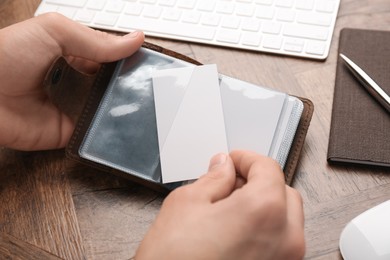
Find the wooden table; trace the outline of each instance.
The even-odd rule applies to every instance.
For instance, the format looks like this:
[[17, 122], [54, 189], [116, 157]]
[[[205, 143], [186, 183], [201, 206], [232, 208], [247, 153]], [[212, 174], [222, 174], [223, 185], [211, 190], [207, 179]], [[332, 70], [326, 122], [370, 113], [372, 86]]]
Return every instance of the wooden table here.
[[[132, 257], [139, 243], [158, 212], [164, 197], [160, 194], [139, 185], [75, 163], [65, 159], [63, 150], [40, 152], [20, 152], [1, 148], [0, 156], [0, 259], [8, 256], [32, 259], [52, 258], [77, 259], [128, 259]], [[390, 198], [390, 176], [386, 170], [355, 167], [330, 167], [326, 161], [326, 157], [330, 124], [339, 34], [342, 28], [349, 27], [386, 30], [390, 28], [390, 4], [388, 0], [342, 0], [329, 56], [326, 61], [316, 61], [229, 49], [151, 38], [147, 40], [192, 57], [203, 63], [216, 63], [221, 73], [311, 99], [315, 105], [315, 110], [293, 186], [301, 192], [304, 200], [306, 224], [307, 259], [341, 259], [338, 244], [340, 232], [347, 222], [366, 209]], [[0, 5], [0, 28], [32, 17], [40, 0], [1, 0]]]

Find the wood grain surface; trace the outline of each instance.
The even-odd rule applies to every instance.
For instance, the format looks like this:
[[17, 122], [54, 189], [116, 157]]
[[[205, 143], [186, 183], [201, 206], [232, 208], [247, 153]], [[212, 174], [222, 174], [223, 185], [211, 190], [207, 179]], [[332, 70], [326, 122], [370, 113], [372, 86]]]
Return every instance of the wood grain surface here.
[[[37, 152], [21, 152], [0, 148], [0, 258], [13, 259], [131, 259], [139, 243], [158, 212], [164, 197], [158, 193], [136, 184], [78, 164], [65, 159], [64, 150]], [[384, 30], [390, 29], [390, 2], [386, 0], [341, 0], [340, 7], [329, 56], [325, 61], [317, 61], [245, 51], [153, 38], [146, 38], [151, 42], [174, 50], [204, 63], [215, 63], [221, 73], [257, 84], [311, 99], [315, 105], [315, 111], [293, 185], [302, 194], [305, 208], [306, 259], [341, 259], [338, 244], [339, 235], [345, 224], [358, 214], [379, 203], [390, 199], [390, 173], [387, 169], [364, 167], [334, 167], [327, 164], [326, 157], [330, 125], [339, 33], [344, 27]], [[2, 0], [0, 4], [0, 28], [32, 17], [40, 0]]]

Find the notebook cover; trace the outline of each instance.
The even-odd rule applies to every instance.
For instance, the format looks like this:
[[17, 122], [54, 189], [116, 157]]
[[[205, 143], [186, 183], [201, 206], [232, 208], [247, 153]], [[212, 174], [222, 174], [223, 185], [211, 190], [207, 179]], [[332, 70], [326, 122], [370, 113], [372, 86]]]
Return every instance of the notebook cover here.
[[[96, 163], [80, 157], [78, 152], [81, 144], [103, 96], [117, 63], [112, 63], [104, 64], [96, 75], [84, 75], [73, 69], [69, 66], [63, 58], [59, 58], [52, 66], [46, 76], [44, 85], [52, 101], [70, 116], [76, 123], [76, 128], [66, 149], [66, 153], [69, 158], [102, 170], [137, 182], [156, 190], [166, 191], [165, 187], [158, 183], [147, 181], [101, 164]], [[303, 103], [304, 107], [302, 114], [284, 169], [285, 178], [286, 184], [291, 185], [301, 153], [312, 116], [314, 108], [313, 104], [309, 99], [298, 97]], [[199, 65], [200, 63], [190, 58], [180, 54], [146, 42], [143, 46], [144, 47]]]
[[[337, 64], [331, 124], [327, 160], [331, 163], [350, 163], [385, 166], [390, 167], [390, 115], [368, 92], [355, 78], [339, 56]], [[359, 66], [380, 86], [389, 94], [390, 90], [390, 31], [378, 31], [346, 28], [341, 31], [339, 43], [339, 53], [343, 53]]]

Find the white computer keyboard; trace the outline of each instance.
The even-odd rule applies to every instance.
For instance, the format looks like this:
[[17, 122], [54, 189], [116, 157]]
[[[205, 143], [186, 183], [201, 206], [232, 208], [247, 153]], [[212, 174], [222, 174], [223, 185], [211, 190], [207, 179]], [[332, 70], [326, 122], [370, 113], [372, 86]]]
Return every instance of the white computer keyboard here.
[[145, 35], [180, 40], [271, 53], [317, 59], [325, 59], [328, 55], [339, 6], [341, 0], [43, 0], [37, 10], [35, 15], [53, 11], [58, 12], [74, 20], [94, 28], [124, 32], [130, 32], [136, 30], [143, 30]]

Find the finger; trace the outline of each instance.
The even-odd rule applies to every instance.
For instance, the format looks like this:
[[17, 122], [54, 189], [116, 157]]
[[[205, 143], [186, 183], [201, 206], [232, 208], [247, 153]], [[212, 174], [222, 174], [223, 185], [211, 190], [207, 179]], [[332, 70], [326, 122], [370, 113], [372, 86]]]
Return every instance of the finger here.
[[[6, 133], [6, 136], [16, 136], [16, 138], [7, 138], [12, 141], [6, 145], [14, 149], [27, 151], [40, 150], [56, 149], [65, 147], [70, 138], [74, 128], [74, 123], [69, 117], [59, 111], [55, 106], [48, 102], [47, 102], [39, 108], [31, 106], [31, 112], [22, 116], [16, 112], [10, 115], [15, 119], [12, 122], [13, 126], [9, 129], [17, 129], [12, 133]], [[25, 132], [25, 129], [33, 129], [30, 131]], [[39, 113], [35, 113], [38, 111], [39, 109]]]
[[95, 74], [99, 69], [101, 65], [101, 63], [99, 63], [84, 59], [85, 58], [80, 58], [72, 56], [66, 56], [65, 59], [66, 59], [68, 64], [74, 68], [75, 70], [91, 75]]
[[194, 188], [198, 189], [200, 196], [207, 199], [208, 201], [213, 202], [223, 199], [230, 195], [234, 189], [235, 181], [235, 173], [233, 163], [231, 159], [228, 155], [224, 154], [218, 154], [211, 159], [209, 168], [208, 173], [202, 176], [196, 181], [192, 184]]
[[[51, 118], [52, 122], [47, 125], [47, 131], [48, 133], [44, 136], [49, 136], [54, 138], [49, 138], [47, 140], [43, 139], [41, 146], [38, 150], [56, 149], [63, 148], [67, 145], [75, 127], [74, 123], [67, 115], [60, 112], [60, 118]], [[58, 139], [55, 139], [56, 135]], [[39, 148], [34, 148], [37, 150]]]
[[282, 170], [280, 166], [277, 162], [270, 158], [265, 156], [262, 156], [254, 152], [248, 151], [234, 151], [230, 154], [233, 161], [237, 173], [247, 180], [247, 182], [243, 188], [249, 189], [252, 193], [253, 192], [259, 193], [264, 192], [264, 189], [270, 189], [280, 195], [284, 195], [284, 187], [285, 183]]
[[105, 62], [114, 61], [129, 56], [139, 49], [144, 40], [144, 36], [142, 32], [136, 31], [124, 36], [119, 36], [96, 30], [90, 28], [75, 22], [59, 14], [49, 13], [37, 17], [37, 20], [48, 33], [57, 43], [60, 47], [61, 54], [65, 56], [73, 56], [88, 59], [97, 62]]
[[302, 198], [298, 192], [292, 188], [286, 185], [287, 216], [287, 221], [288, 229], [287, 233], [285, 237], [286, 242], [284, 244], [286, 247], [286, 251], [287, 255], [281, 257], [284, 258], [289, 257], [293, 259], [300, 259], [304, 256], [305, 252], [304, 226], [304, 214]]
[[240, 175], [236, 175], [236, 180], [234, 188], [235, 190], [243, 187], [246, 183], [246, 179], [245, 179], [241, 176]]
[[263, 156], [254, 152], [250, 151], [237, 150], [230, 153], [230, 154], [235, 166], [236, 172], [244, 178], [248, 180], [259, 175], [256, 171], [251, 171], [251, 169], [256, 168], [262, 174], [266, 175], [275, 172], [275, 177], [280, 180], [284, 180], [281, 168], [279, 164], [274, 160], [269, 157]]
[[302, 198], [298, 191], [286, 185], [286, 189], [287, 209], [288, 219], [289, 223], [293, 224], [298, 226], [298, 228], [303, 229], [304, 225], [304, 218], [303, 203]]

